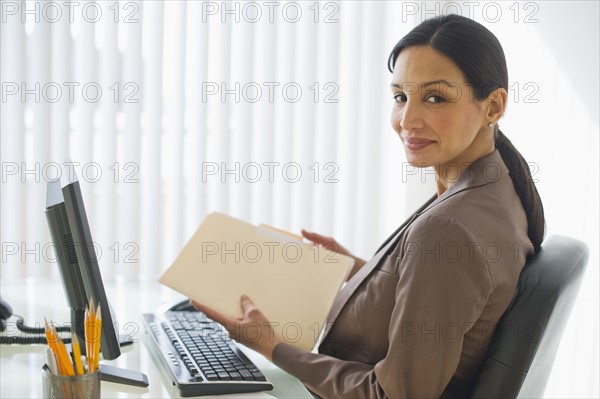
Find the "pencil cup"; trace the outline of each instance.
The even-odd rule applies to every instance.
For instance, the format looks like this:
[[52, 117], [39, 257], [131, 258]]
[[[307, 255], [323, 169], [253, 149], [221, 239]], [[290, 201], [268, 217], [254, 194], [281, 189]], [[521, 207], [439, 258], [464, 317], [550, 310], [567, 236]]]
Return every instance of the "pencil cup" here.
[[43, 371], [43, 397], [47, 399], [64, 398], [75, 398], [79, 399], [100, 398], [100, 378], [99, 371], [89, 374], [73, 376], [64, 376], [53, 374], [47, 371]]

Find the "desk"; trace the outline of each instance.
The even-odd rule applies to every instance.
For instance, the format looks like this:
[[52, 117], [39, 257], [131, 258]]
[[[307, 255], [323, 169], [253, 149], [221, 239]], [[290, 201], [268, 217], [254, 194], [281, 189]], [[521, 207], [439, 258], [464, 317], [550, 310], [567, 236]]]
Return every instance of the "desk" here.
[[[165, 397], [179, 397], [178, 392], [173, 386], [166, 372], [149, 350], [147, 339], [141, 320], [142, 313], [151, 313], [161, 304], [168, 301], [183, 299], [181, 295], [153, 281], [117, 281], [105, 283], [105, 289], [120, 328], [120, 332], [130, 335], [134, 340], [134, 345], [123, 347], [120, 358], [110, 361], [102, 361], [102, 363], [143, 372], [147, 375], [150, 383], [149, 388], [140, 388], [105, 382], [101, 383], [102, 397], [109, 398], [117, 397], [121, 398], [138, 397], [152, 398]], [[2, 281], [0, 293], [3, 299], [11, 305], [14, 313], [24, 317], [26, 324], [32, 326], [42, 326], [44, 317], [58, 324], [71, 321], [60, 278], [43, 280], [28, 280], [9, 282]], [[44, 363], [44, 353], [45, 345], [28, 346], [0, 345], [0, 397], [5, 398], [25, 397], [30, 398], [41, 397], [42, 393], [41, 367]], [[259, 354], [239, 344], [239, 346], [275, 386], [273, 390], [266, 393], [227, 395], [221, 395], [216, 398], [313, 398], [299, 381], [271, 363]], [[13, 317], [8, 322], [7, 332], [16, 329]]]

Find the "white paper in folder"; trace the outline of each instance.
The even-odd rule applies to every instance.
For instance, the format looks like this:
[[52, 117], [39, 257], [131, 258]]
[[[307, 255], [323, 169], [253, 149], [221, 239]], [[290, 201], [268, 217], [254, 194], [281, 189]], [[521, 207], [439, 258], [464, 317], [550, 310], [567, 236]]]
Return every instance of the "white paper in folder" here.
[[240, 296], [248, 295], [274, 326], [276, 336], [283, 341], [310, 351], [316, 342], [335, 297], [346, 278], [354, 262], [352, 258], [332, 252], [321, 247], [302, 242], [302, 237], [263, 225], [255, 226], [220, 213], [212, 213], [207, 217], [167, 271], [162, 275], [159, 281], [194, 300], [231, 316], [241, 316]]

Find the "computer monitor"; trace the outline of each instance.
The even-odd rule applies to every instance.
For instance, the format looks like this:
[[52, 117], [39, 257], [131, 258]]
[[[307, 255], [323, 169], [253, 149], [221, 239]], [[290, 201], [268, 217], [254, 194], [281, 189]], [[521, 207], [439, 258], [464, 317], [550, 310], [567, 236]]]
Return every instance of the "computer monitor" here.
[[[72, 322], [77, 334], [81, 335], [83, 331], [83, 319], [86, 304], [91, 297], [95, 304], [100, 304], [102, 317], [101, 351], [104, 358], [108, 360], [116, 359], [120, 354], [120, 349], [118, 336], [105, 292], [92, 237], [79, 184], [76, 177], [61, 188], [59, 181], [48, 182], [46, 214], [52, 238], [57, 248], [63, 249], [57, 252], [57, 258], [66, 295], [72, 314]], [[55, 203], [48, 207], [49, 198]]]
[[[46, 209], [46, 216], [52, 241], [53, 241], [64, 290], [68, 304], [71, 309], [71, 321], [73, 330], [84, 343], [84, 317], [86, 305], [91, 297], [95, 304], [100, 304], [102, 319], [101, 352], [104, 359], [109, 360], [115, 359], [121, 355], [118, 328], [114, 320], [105, 291], [80, 187], [77, 178], [73, 172], [70, 180], [62, 188], [60, 180], [49, 181], [47, 186]], [[141, 373], [101, 365], [101, 378], [105, 380], [140, 386], [148, 386], [147, 377]]]

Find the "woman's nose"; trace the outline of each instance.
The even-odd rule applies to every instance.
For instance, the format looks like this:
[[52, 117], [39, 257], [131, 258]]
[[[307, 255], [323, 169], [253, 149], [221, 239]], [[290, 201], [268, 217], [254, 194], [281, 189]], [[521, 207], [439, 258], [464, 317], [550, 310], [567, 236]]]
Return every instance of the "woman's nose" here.
[[400, 115], [400, 125], [403, 130], [408, 131], [422, 128], [424, 125], [422, 117], [422, 111], [418, 104], [413, 101], [409, 99], [406, 103]]

